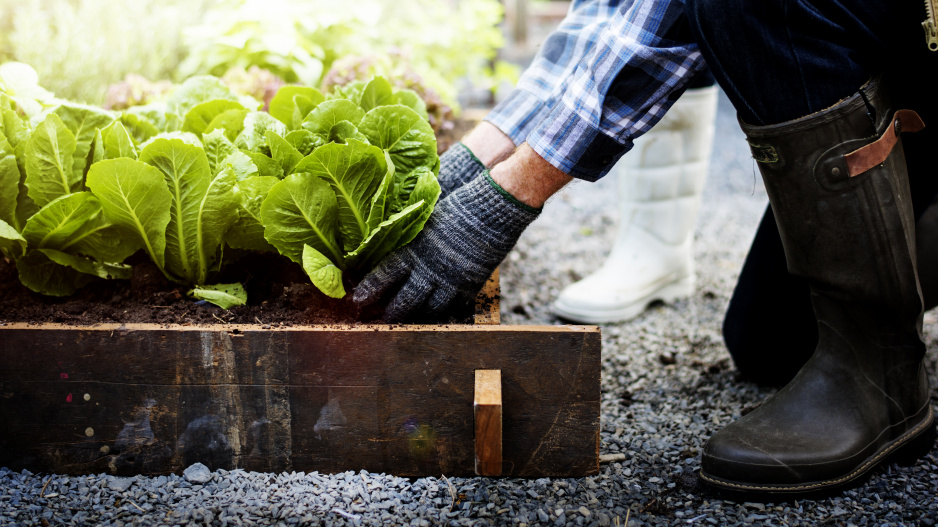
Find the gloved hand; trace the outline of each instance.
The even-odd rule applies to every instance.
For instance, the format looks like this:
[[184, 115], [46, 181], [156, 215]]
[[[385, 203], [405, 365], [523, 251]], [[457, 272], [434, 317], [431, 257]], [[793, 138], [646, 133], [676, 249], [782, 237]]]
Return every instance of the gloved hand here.
[[438, 179], [441, 189], [440, 200], [476, 177], [486, 169], [484, 165], [462, 142], [457, 142], [440, 156], [440, 167]]
[[413, 241], [386, 257], [354, 290], [353, 300], [361, 306], [373, 303], [397, 286], [398, 291], [385, 310], [384, 319], [389, 322], [398, 322], [420, 316], [438, 317], [452, 308], [465, 305], [474, 299], [486, 281], [516, 243], [522, 232], [538, 215], [540, 211], [521, 203], [497, 185], [486, 171], [438, 203], [424, 229]]

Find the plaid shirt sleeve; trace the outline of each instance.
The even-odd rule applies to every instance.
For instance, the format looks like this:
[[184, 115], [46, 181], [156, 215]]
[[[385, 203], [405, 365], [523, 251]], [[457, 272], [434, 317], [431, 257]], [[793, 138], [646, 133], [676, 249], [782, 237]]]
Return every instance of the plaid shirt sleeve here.
[[559, 98], [577, 66], [595, 45], [604, 26], [624, 3], [630, 3], [634, 0], [573, 0], [565, 18], [546, 40], [533, 60], [520, 79], [516, 88], [486, 116], [485, 120], [489, 121], [509, 136], [516, 145], [523, 143], [533, 128], [548, 114]]
[[553, 165], [571, 176], [590, 181], [603, 177], [620, 157], [632, 147], [632, 142], [660, 120], [696, 73], [706, 67], [696, 44], [690, 36], [682, 0], [636, 0], [621, 4], [613, 17], [596, 25], [595, 40], [581, 60], [573, 62], [573, 73], [560, 85], [557, 95], [544, 102], [533, 128], [525, 139], [536, 152]]

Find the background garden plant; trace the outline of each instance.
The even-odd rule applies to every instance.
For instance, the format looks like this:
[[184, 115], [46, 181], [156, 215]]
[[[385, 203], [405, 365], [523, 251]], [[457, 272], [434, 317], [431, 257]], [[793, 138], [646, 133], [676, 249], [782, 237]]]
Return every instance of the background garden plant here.
[[[506, 78], [512, 81], [514, 69], [494, 61], [503, 39], [498, 26], [504, 12], [499, 0], [408, 0], [366, 0], [345, 4], [324, 0], [293, 2], [286, 0], [141, 0], [129, 3], [115, 0], [0, 0], [0, 61], [19, 61], [34, 65], [45, 86], [60, 97], [89, 104], [103, 105], [108, 85], [128, 82], [125, 88], [139, 96], [149, 89], [143, 80], [154, 83], [166, 80], [179, 83], [192, 76], [207, 74], [230, 77], [236, 90], [264, 76], [272, 76], [270, 83], [300, 83], [317, 88], [336, 60], [351, 56], [372, 56], [390, 51], [391, 61], [382, 60], [377, 70], [358, 80], [368, 80], [372, 74], [395, 78], [402, 68], [414, 73], [425, 90], [438, 94], [445, 105], [456, 109], [458, 84], [462, 79], [483, 87], [493, 87]], [[256, 78], [244, 81], [245, 72]], [[256, 86], [249, 88], [257, 99]]]

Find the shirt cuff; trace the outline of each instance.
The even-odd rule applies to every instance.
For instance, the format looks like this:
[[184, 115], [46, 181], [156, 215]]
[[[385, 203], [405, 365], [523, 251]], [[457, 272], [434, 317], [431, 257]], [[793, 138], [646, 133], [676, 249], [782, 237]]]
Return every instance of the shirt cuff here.
[[572, 177], [592, 182], [596, 181], [606, 175], [619, 159], [633, 147], [632, 140], [626, 139], [623, 143], [607, 135], [587, 121], [583, 119], [572, 109], [560, 102], [539, 124], [528, 136], [527, 141], [533, 150], [552, 165]]
[[516, 88], [502, 101], [489, 112], [484, 119], [495, 126], [509, 137], [517, 146], [525, 142], [529, 133], [540, 121], [542, 116], [547, 113], [544, 102], [528, 91]]

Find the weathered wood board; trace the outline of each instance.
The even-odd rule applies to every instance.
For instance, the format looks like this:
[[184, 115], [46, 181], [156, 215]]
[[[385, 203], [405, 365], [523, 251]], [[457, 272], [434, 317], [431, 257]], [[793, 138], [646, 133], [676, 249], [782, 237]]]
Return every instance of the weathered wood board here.
[[503, 476], [585, 476], [598, 472], [600, 397], [600, 333], [597, 327], [465, 325], [321, 326], [262, 329], [257, 326], [215, 326], [103, 325], [91, 327], [12, 324], [0, 328], [0, 467], [73, 474], [106, 473], [122, 475], [177, 473], [195, 461], [217, 468], [278, 472], [288, 470], [331, 472], [362, 469], [405, 476], [474, 475], [473, 372], [478, 369], [501, 369], [503, 406]]

